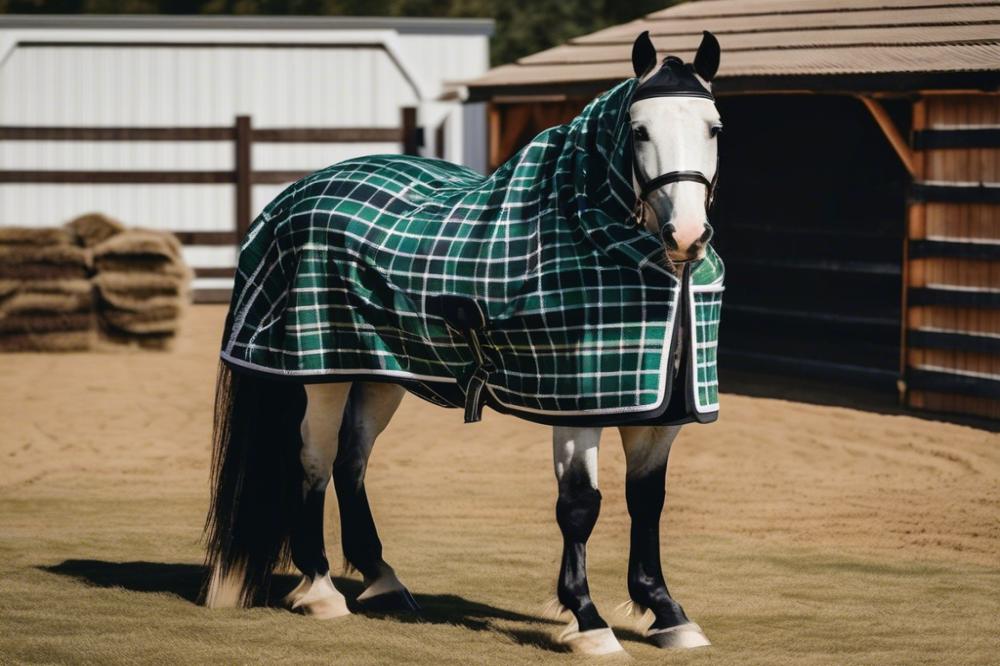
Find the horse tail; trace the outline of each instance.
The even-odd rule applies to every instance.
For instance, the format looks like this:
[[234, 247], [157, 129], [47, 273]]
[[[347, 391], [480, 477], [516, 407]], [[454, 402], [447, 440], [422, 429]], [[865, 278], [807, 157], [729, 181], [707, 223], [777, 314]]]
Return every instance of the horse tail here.
[[220, 363], [216, 387], [211, 480], [212, 496], [205, 526], [206, 560], [210, 575], [204, 597], [206, 605], [213, 607], [249, 606], [258, 592], [266, 592], [274, 569], [287, 567], [290, 559], [289, 538], [295, 513], [302, 500], [303, 471], [299, 457], [302, 443], [300, 429], [306, 399], [303, 385], [233, 371], [227, 364]]

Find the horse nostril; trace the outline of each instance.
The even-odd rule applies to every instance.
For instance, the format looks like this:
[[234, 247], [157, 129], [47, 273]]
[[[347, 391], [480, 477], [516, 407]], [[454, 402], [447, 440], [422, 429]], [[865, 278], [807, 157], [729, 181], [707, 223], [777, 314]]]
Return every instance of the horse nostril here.
[[712, 238], [714, 231], [711, 225], [706, 222], [705, 225], [705, 230], [699, 239], [699, 244], [706, 244]]
[[660, 234], [663, 241], [667, 248], [675, 250], [678, 249], [678, 245], [673, 236], [676, 231], [675, 226], [671, 223], [668, 222], [663, 225], [660, 230]]

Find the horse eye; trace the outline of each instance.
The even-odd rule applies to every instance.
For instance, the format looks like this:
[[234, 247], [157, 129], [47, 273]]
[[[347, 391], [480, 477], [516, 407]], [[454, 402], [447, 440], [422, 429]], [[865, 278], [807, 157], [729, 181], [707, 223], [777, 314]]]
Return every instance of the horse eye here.
[[633, 136], [635, 140], [640, 141], [649, 141], [649, 136], [648, 132], [646, 128], [642, 126], [638, 126], [633, 129]]
[[722, 132], [723, 128], [722, 125], [713, 125], [710, 129], [710, 136], [714, 138], [718, 136]]

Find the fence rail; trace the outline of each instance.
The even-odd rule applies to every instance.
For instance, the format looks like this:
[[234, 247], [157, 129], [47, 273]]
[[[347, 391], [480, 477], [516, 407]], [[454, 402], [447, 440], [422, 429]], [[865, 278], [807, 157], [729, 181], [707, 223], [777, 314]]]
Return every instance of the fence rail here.
[[[225, 170], [0, 170], [0, 183], [41, 184], [234, 184], [235, 214], [231, 230], [213, 231], [172, 230], [184, 245], [233, 246], [242, 239], [252, 219], [252, 186], [259, 184], [280, 184], [295, 181], [310, 172], [293, 170], [254, 170], [252, 163], [252, 146], [257, 143], [399, 143], [403, 154], [417, 154], [422, 138], [415, 107], [402, 107], [399, 127], [262, 128], [253, 128], [251, 116], [237, 116], [231, 127], [96, 127], [10, 126], [0, 126], [0, 141], [102, 141], [117, 142], [150, 141], [175, 142], [184, 141], [233, 142], [234, 169]], [[196, 277], [232, 277], [233, 266], [196, 268]], [[228, 290], [206, 289], [195, 293], [196, 302], [228, 300]]]

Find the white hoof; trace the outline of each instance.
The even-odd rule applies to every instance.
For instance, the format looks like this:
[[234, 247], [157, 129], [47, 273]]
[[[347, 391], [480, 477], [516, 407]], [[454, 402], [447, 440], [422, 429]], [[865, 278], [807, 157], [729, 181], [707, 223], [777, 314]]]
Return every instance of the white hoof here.
[[412, 595], [395, 574], [391, 567], [386, 566], [381, 572], [378, 578], [373, 581], [365, 581], [369, 585], [356, 599], [359, 608], [366, 612], [377, 613], [391, 613], [395, 612], [410, 613], [419, 613], [421, 608]]
[[350, 614], [346, 599], [335, 587], [328, 573], [311, 580], [306, 577], [286, 598], [292, 609], [319, 619], [330, 619]]
[[569, 648], [570, 651], [576, 654], [595, 656], [619, 654], [625, 652], [610, 628], [595, 629], [582, 632], [578, 631], [574, 620], [559, 637], [559, 642]]
[[693, 648], [711, 646], [710, 642], [697, 624], [691, 622], [664, 629], [647, 629], [645, 635], [655, 646], [662, 648]]
[[370, 582], [363, 592], [357, 597], [358, 601], [363, 601], [375, 597], [401, 591], [406, 589], [391, 567], [386, 566], [375, 580]]
[[205, 606], [215, 609], [244, 607], [248, 605], [244, 592], [244, 571], [240, 568], [233, 568], [224, 575], [220, 567], [214, 567], [205, 598]]
[[312, 582], [308, 576], [303, 575], [296, 587], [285, 596], [283, 600], [286, 607], [290, 608], [294, 608], [296, 604], [300, 599], [310, 589]]

